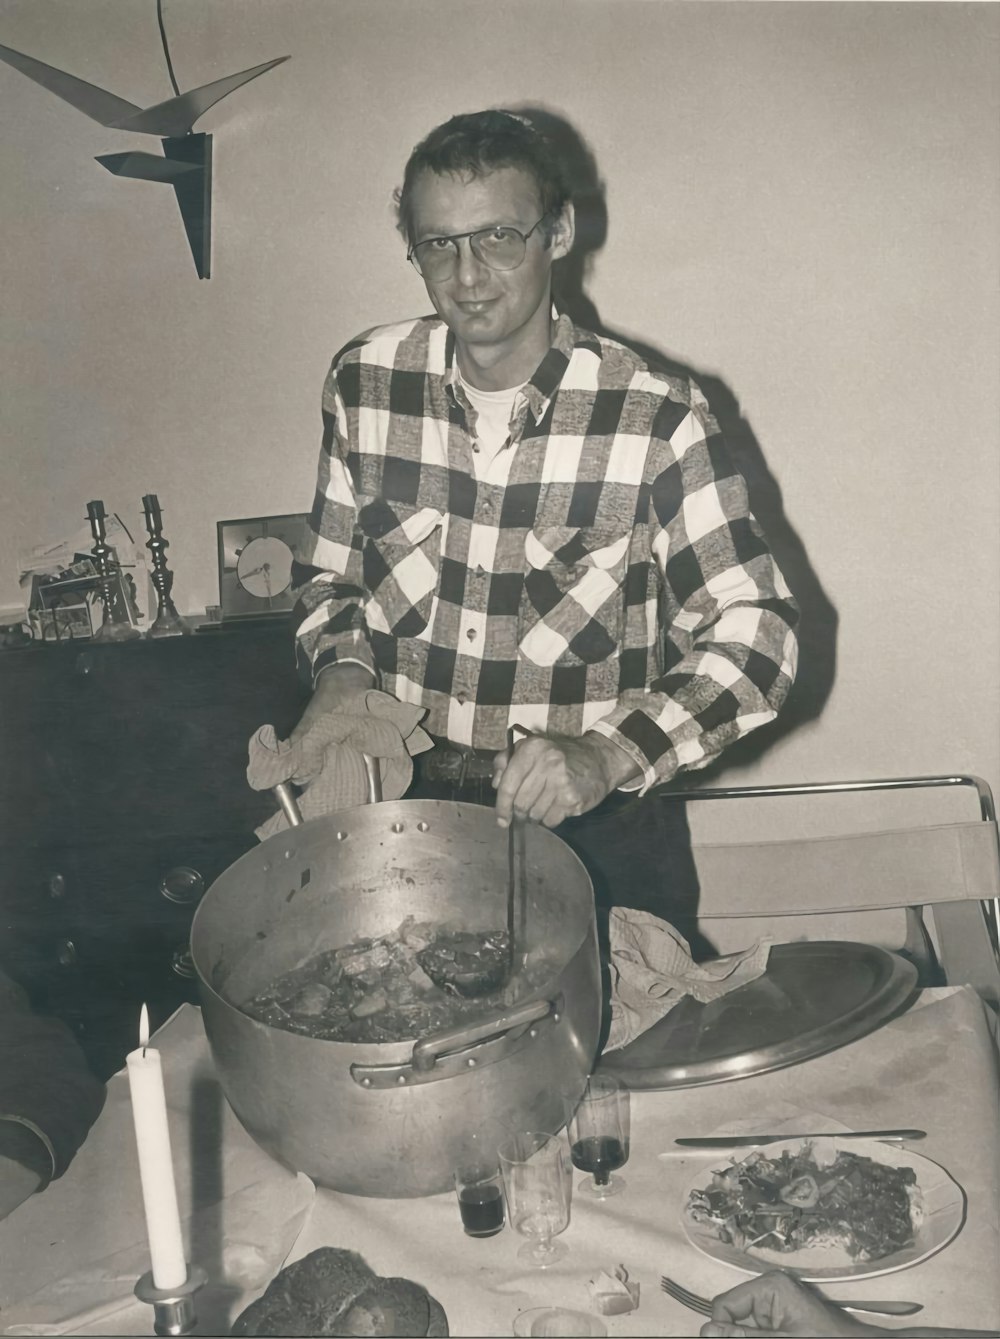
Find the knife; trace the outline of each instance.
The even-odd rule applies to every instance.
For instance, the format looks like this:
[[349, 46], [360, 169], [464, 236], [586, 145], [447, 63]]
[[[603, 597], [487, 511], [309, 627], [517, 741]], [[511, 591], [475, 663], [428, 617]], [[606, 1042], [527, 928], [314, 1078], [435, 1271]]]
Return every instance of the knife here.
[[678, 1138], [673, 1141], [678, 1146], [707, 1149], [718, 1149], [751, 1147], [789, 1140], [827, 1138], [850, 1139], [868, 1139], [898, 1142], [923, 1139], [927, 1132], [917, 1129], [892, 1129], [888, 1130], [828, 1132], [803, 1134], [791, 1133]]

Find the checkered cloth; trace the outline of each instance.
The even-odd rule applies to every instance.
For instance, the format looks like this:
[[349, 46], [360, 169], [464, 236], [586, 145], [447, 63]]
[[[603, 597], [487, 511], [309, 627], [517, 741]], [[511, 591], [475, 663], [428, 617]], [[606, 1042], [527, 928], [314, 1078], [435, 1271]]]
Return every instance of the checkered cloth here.
[[647, 912], [614, 906], [609, 916], [609, 945], [611, 972], [611, 1021], [605, 1053], [619, 1049], [642, 1034], [687, 996], [706, 1004], [760, 977], [765, 972], [770, 950], [770, 940], [759, 940], [747, 949], [698, 964], [692, 960], [687, 941], [670, 925]]
[[572, 736], [596, 729], [622, 748], [642, 770], [641, 790], [685, 768], [702, 767], [733, 740], [772, 719], [787, 695], [795, 670], [795, 606], [748, 506], [745, 483], [730, 461], [703, 396], [694, 383], [654, 372], [626, 347], [577, 328], [563, 315], [548, 354], [515, 400], [508, 442], [477, 482], [472, 457], [476, 416], [458, 380], [453, 337], [439, 318], [423, 318], [371, 331], [342, 349], [329, 373], [324, 392], [325, 429], [309, 545], [299, 553], [298, 644], [301, 667], [314, 675], [332, 662], [357, 661], [375, 669], [389, 694], [427, 708], [426, 729], [457, 747], [502, 750], [508, 725]]
[[[413, 757], [434, 746], [419, 724], [421, 709], [398, 702], [379, 690], [371, 690], [346, 708], [320, 717], [302, 739], [295, 743], [278, 739], [272, 724], [261, 726], [249, 740], [247, 778], [252, 789], [270, 789], [281, 782], [292, 780], [305, 787], [298, 804], [303, 818], [310, 819], [366, 803], [368, 795], [367, 754], [378, 764], [383, 798], [389, 801], [403, 796], [413, 779]], [[254, 831], [261, 842], [289, 826], [283, 812], [275, 813]]]

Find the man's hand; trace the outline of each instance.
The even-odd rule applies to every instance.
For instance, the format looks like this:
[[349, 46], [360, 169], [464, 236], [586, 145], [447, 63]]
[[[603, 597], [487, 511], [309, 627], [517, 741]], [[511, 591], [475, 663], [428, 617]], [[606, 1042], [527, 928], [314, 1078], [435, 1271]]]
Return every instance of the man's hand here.
[[762, 1334], [796, 1336], [832, 1336], [883, 1335], [889, 1332], [881, 1327], [866, 1324], [820, 1296], [793, 1276], [781, 1271], [773, 1271], [739, 1284], [713, 1300], [712, 1320], [700, 1329], [701, 1336], [741, 1336]]
[[499, 825], [507, 828], [515, 814], [554, 829], [567, 818], [589, 812], [621, 784], [639, 775], [639, 768], [623, 750], [601, 735], [590, 733], [578, 738], [532, 735], [517, 743], [510, 761], [505, 753], [497, 754], [493, 784], [497, 791], [496, 809]]
[[342, 709], [377, 685], [373, 673], [360, 664], [347, 663], [332, 666], [321, 673], [314, 688], [313, 694], [302, 715], [289, 737], [291, 744], [300, 743], [318, 719]]

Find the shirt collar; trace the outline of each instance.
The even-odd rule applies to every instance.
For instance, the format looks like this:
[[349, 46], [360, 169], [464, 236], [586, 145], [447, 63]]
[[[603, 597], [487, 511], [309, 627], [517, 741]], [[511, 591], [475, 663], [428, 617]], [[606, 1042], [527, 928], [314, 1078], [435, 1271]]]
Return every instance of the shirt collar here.
[[[555, 322], [552, 344], [533, 375], [524, 386], [522, 392], [536, 424], [541, 421], [566, 371], [576, 345], [576, 328], [567, 314], [559, 314], [553, 306]], [[447, 392], [453, 402], [465, 409], [470, 407], [461, 384], [455, 351], [455, 336], [449, 328], [445, 345], [445, 380]]]

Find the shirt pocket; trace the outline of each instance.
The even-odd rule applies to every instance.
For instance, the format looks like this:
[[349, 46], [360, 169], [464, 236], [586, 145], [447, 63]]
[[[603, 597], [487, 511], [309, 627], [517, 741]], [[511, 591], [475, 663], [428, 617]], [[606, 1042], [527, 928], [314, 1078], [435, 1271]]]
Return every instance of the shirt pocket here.
[[377, 498], [359, 499], [358, 523], [363, 536], [363, 577], [367, 596], [365, 615], [368, 626], [373, 630], [400, 637], [420, 637], [428, 630], [439, 580], [444, 516], [441, 510], [429, 507], [418, 508]]
[[521, 608], [520, 654], [535, 665], [594, 664], [618, 655], [624, 618], [622, 590], [631, 535], [596, 527], [548, 527], [530, 531], [525, 542], [526, 571]]

